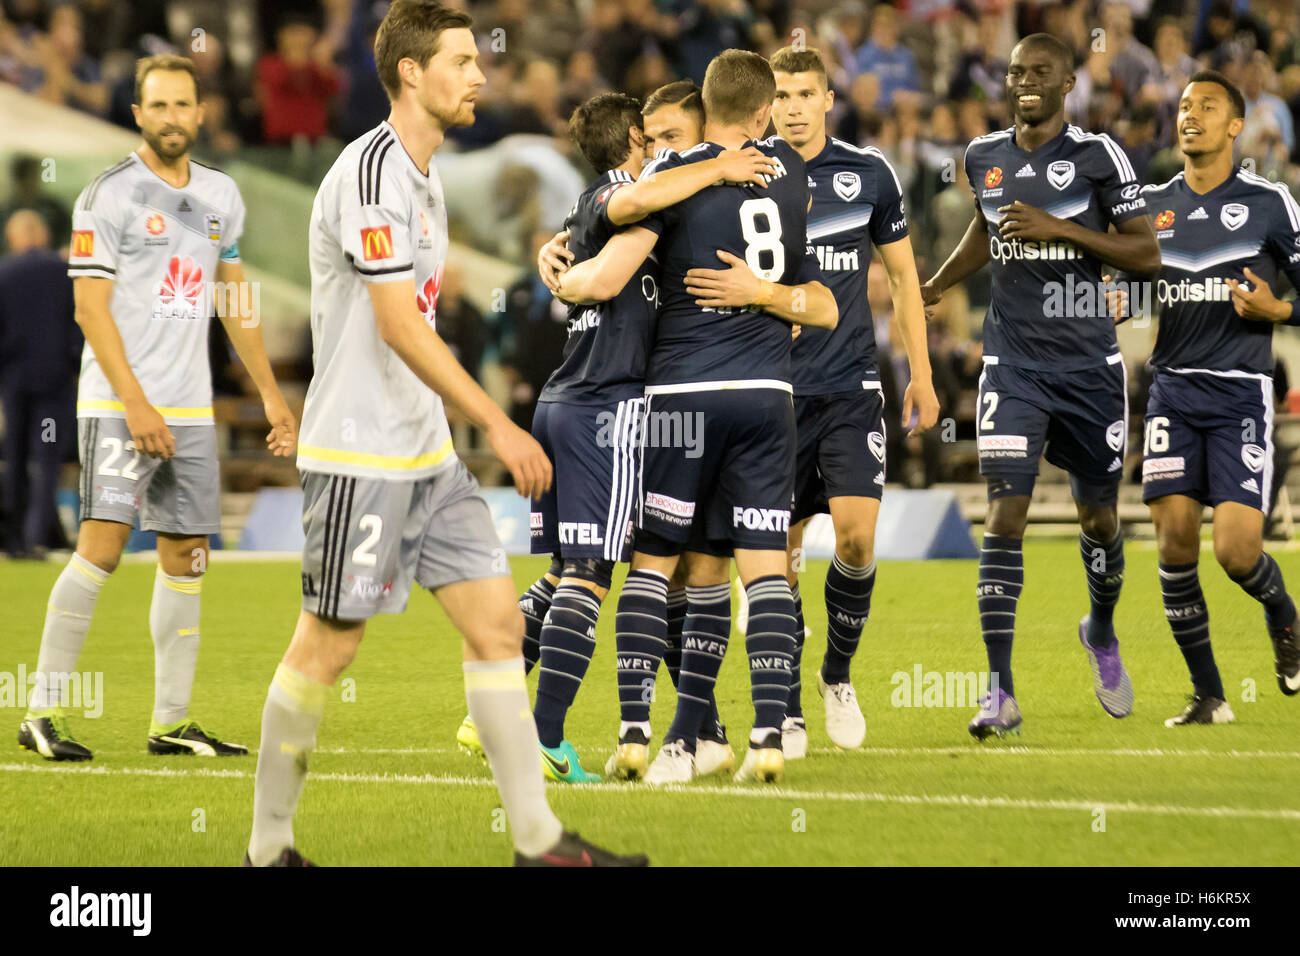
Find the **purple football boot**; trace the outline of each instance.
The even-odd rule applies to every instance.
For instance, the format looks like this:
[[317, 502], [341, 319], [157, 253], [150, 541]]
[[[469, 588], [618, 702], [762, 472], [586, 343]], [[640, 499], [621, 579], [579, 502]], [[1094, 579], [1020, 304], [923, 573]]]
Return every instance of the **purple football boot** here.
[[1089, 656], [1089, 661], [1093, 676], [1096, 696], [1106, 712], [1112, 717], [1123, 718], [1131, 713], [1134, 702], [1134, 692], [1130, 678], [1120, 656], [1118, 640], [1113, 641], [1108, 648], [1094, 648], [1087, 642], [1086, 635], [1088, 618], [1085, 614], [1079, 625], [1079, 638]]
[[968, 728], [971, 735], [981, 741], [994, 734], [1001, 738], [1010, 735], [1019, 735], [1022, 718], [1016, 701], [1000, 687], [996, 691], [996, 697], [993, 693], [985, 694], [981, 701], [981, 707], [970, 723]]

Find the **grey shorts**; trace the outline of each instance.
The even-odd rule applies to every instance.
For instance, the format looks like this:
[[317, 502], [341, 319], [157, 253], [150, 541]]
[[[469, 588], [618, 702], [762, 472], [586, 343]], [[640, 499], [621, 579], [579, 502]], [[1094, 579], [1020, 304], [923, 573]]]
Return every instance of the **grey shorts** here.
[[454, 463], [432, 477], [411, 481], [396, 481], [308, 472], [302, 472], [304, 544], [302, 571], [303, 609], [326, 619], [364, 620], [381, 613], [399, 613], [405, 609], [413, 580], [431, 591], [456, 582], [510, 575], [509, 563], [476, 480], [458, 458]]
[[79, 453], [82, 469], [80, 490], [80, 520], [107, 520], [134, 526], [138, 515], [142, 530], [187, 535], [208, 535], [220, 532], [220, 476], [217, 456], [215, 428], [211, 423], [170, 427], [175, 443], [175, 456], [166, 461], [137, 451], [124, 419], [83, 417], [78, 419]]

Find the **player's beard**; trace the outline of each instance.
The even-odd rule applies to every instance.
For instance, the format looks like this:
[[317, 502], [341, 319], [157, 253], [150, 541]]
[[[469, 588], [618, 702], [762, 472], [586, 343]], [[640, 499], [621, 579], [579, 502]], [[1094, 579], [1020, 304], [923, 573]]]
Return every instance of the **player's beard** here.
[[[170, 161], [186, 154], [191, 149], [196, 135], [180, 127], [167, 127], [154, 134], [143, 132], [143, 138], [156, 155], [165, 160]], [[166, 145], [164, 138], [172, 133], [177, 133], [180, 137], [180, 145]]]
[[476, 118], [474, 110], [474, 104], [461, 100], [452, 109], [439, 108], [430, 104], [425, 106], [426, 111], [434, 118], [443, 129], [449, 129], [455, 127], [468, 127], [473, 125]]

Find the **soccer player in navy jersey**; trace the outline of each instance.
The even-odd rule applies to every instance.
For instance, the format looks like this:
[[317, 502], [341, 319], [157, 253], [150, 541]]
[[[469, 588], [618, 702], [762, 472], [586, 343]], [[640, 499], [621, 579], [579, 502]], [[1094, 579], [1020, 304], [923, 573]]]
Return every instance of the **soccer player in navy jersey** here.
[[1273, 453], [1272, 331], [1276, 324], [1300, 325], [1300, 301], [1280, 301], [1271, 289], [1281, 271], [1300, 289], [1300, 208], [1286, 187], [1234, 166], [1233, 144], [1243, 127], [1243, 95], [1220, 73], [1205, 71], [1193, 75], [1178, 101], [1177, 132], [1185, 169], [1167, 183], [1142, 188], [1161, 246], [1162, 267], [1155, 288], [1160, 320], [1152, 360], [1154, 372], [1144, 429], [1143, 496], [1150, 508], [1158, 539], [1160, 580], [1166, 615], [1191, 674], [1194, 691], [1182, 712], [1164, 722], [1169, 726], [1229, 723], [1234, 719], [1211, 648], [1208, 613], [1197, 574], [1202, 514], [1206, 504], [1213, 509], [1214, 554], [1227, 575], [1263, 606], [1280, 690], [1289, 696], [1300, 692], [1300, 657], [1295, 604], [1287, 592], [1277, 562], [1263, 550], [1263, 528], [1270, 505]]
[[[658, 327], [647, 373], [647, 434], [643, 444], [643, 493], [631, 570], [620, 597], [618, 623], [620, 655], [641, 660], [645, 674], [655, 673], [665, 640], [667, 581], [685, 551], [689, 590], [677, 712], [659, 755], [645, 776], [648, 783], [683, 783], [695, 774], [694, 749], [729, 633], [730, 618], [715, 609], [712, 593], [728, 584], [728, 558], [718, 552], [732, 548], [750, 603], [747, 643], [755, 717], [749, 748], [736, 780], [776, 780], [784, 769], [780, 730], [787, 703], [794, 644], [793, 599], [784, 574], [786, 538], [793, 490], [794, 428], [789, 361], [792, 322], [834, 327], [838, 312], [805, 240], [809, 196], [802, 158], [779, 137], [755, 142], [769, 121], [775, 84], [769, 65], [755, 54], [732, 50], [710, 63], [703, 86], [707, 141], [684, 153], [667, 155], [646, 169], [649, 175], [709, 160], [726, 148], [754, 144], [780, 165], [766, 187], [722, 186], [703, 191], [616, 236], [595, 259], [568, 270], [561, 279], [561, 297], [573, 302], [588, 284], [620, 288], [653, 249], [662, 269]], [[620, 699], [623, 721], [610, 772], [627, 777], [639, 772], [626, 758], [634, 745], [643, 755], [649, 734], [648, 701], [620, 667]], [[699, 441], [682, 441], [690, 427]]]
[[[684, 151], [702, 142], [705, 116], [700, 88], [691, 80], [679, 80], [659, 88], [647, 97], [642, 108], [642, 130], [644, 134], [644, 164], [649, 164], [663, 151]], [[680, 680], [684, 624], [688, 597], [685, 565], [681, 562], [670, 579], [667, 593], [668, 613], [663, 660], [675, 690]], [[734, 755], [719, 715], [713, 691], [708, 692], [709, 710], [696, 739], [695, 768], [698, 775], [734, 770]], [[554, 560], [551, 569], [522, 595], [519, 602], [529, 626], [525, 641], [525, 660], [537, 661], [541, 628], [562, 569]], [[538, 252], [539, 275], [552, 291], [558, 290], [559, 274], [571, 265], [575, 254], [567, 244], [570, 233], [566, 228]], [[729, 591], [724, 597], [720, 589], [712, 593], [716, 620], [730, 615]], [[641, 687], [640, 696], [649, 697], [654, 676], [638, 672], [633, 675]], [[638, 767], [648, 762], [648, 752], [632, 762]], [[621, 656], [618, 662], [639, 665], [641, 661]], [[640, 751], [638, 745], [632, 744], [626, 749]], [[737, 273], [747, 268], [736, 265]]]
[[[596, 622], [617, 561], [626, 559], [639, 471], [639, 446], [646, 364], [653, 336], [659, 277], [658, 265], [647, 259], [618, 293], [606, 301], [570, 306], [568, 336], [563, 361], [542, 390], [533, 423], [533, 433], [556, 466], [554, 485], [533, 501], [530, 528], [533, 553], [560, 555], [560, 575], [539, 631], [539, 675], [535, 708], [544, 774], [559, 782], [591, 782], [601, 778], [583, 770], [574, 747], [563, 737], [564, 721], [594, 651]], [[719, 182], [762, 183], [780, 164], [754, 148], [724, 151], [714, 158], [638, 181], [645, 141], [639, 100], [612, 92], [595, 97], [576, 108], [569, 125], [570, 136], [600, 175], [580, 196], [565, 223], [572, 253], [582, 261], [598, 253], [618, 229]]]
[[1073, 306], [1082, 287], [1101, 288], [1103, 263], [1149, 276], [1159, 269], [1159, 246], [1130, 162], [1109, 136], [1087, 133], [1065, 122], [1064, 99], [1075, 83], [1071, 50], [1049, 34], [1034, 34], [1021, 40], [1011, 52], [1005, 87], [1015, 126], [972, 140], [963, 159], [975, 196], [975, 215], [961, 243], [922, 291], [927, 305], [936, 304], [944, 291], [992, 261], [993, 295], [984, 325], [984, 365], [977, 412], [978, 449], [989, 496], [977, 591], [982, 630], [988, 656], [990, 689], [968, 729], [977, 739], [1018, 731], [1022, 718], [1014, 696], [1011, 656], [1017, 602], [1023, 586], [1022, 541], [1040, 456], [1068, 471], [1081, 529], [1080, 546], [1092, 605], [1077, 629], [1092, 668], [1096, 695], [1109, 715], [1124, 718], [1132, 709], [1133, 693], [1111, 622], [1123, 579], [1123, 549], [1116, 504], [1127, 439], [1126, 373], [1102, 294], [1084, 297], [1084, 314], [1056, 307], [1063, 299]]
[[816, 513], [830, 513], [835, 531], [835, 554], [823, 585], [827, 617], [827, 647], [816, 682], [824, 702], [827, 735], [838, 748], [851, 749], [862, 745], [866, 726], [850, 676], [850, 666], [868, 616], [875, 580], [874, 537], [885, 477], [885, 422], [873, 324], [865, 290], [873, 243], [889, 275], [895, 306], [893, 329], [908, 358], [911, 374], [903, 399], [903, 428], [909, 428], [915, 404], [919, 421], [909, 434], [919, 434], [936, 424], [939, 408], [931, 379], [922, 303], [899, 179], [883, 154], [875, 148], [861, 148], [826, 135], [826, 116], [835, 101], [818, 51], [784, 48], [770, 58], [778, 86], [772, 114], [778, 133], [804, 157], [812, 198], [807, 235], [838, 306], [839, 322], [833, 330], [807, 329], [793, 342], [791, 359], [798, 442], [796, 457], [796, 499], [791, 520], [787, 574], [795, 600], [797, 648], [788, 709], [781, 733], [786, 760], [806, 755], [807, 734], [800, 704], [800, 665], [804, 628], [797, 567], [807, 520]]

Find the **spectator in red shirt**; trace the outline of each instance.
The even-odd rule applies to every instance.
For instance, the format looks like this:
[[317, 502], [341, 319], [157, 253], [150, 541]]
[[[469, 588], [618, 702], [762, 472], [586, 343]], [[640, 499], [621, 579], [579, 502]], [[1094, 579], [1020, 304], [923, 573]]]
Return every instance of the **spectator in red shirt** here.
[[258, 98], [262, 111], [263, 138], [267, 144], [287, 144], [300, 137], [314, 143], [327, 133], [330, 101], [340, 90], [338, 73], [333, 63], [334, 50], [329, 40], [321, 37], [315, 26], [307, 18], [289, 15], [277, 29], [275, 52], [263, 55], [257, 64]]

